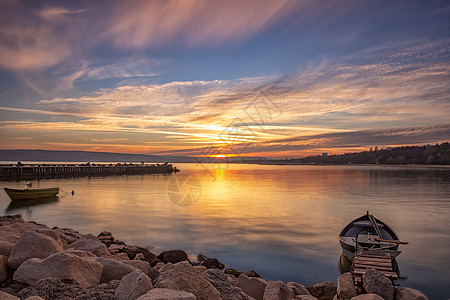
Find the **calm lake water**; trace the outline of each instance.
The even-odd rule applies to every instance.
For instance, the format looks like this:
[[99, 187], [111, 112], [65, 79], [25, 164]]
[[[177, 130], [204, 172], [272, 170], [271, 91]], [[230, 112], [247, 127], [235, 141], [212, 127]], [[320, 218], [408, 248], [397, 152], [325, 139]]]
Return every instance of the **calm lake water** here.
[[[6, 214], [22, 214], [24, 218], [53, 226], [73, 228], [83, 233], [97, 234], [104, 230], [112, 231], [114, 237], [128, 243], [151, 247], [155, 253], [171, 249], [185, 249], [193, 259], [199, 253], [218, 258], [229, 267], [245, 271], [253, 269], [267, 280], [295, 281], [309, 285], [329, 280], [336, 283], [339, 273], [338, 262], [341, 251], [338, 240], [338, 235], [343, 226], [368, 210], [393, 228], [401, 239], [410, 243], [400, 247], [402, 253], [397, 260], [401, 275], [408, 278], [397, 282], [402, 286], [419, 289], [431, 299], [448, 299], [450, 295], [450, 167], [433, 166], [269, 166], [235, 164], [225, 165], [175, 164], [182, 171], [175, 175], [118, 176], [114, 177], [42, 180], [33, 182], [33, 187], [39, 188], [59, 186], [62, 191], [59, 201], [35, 206], [16, 208], [9, 206], [9, 199], [4, 191], [0, 190], [0, 209]], [[25, 182], [0, 182], [2, 187], [25, 187]]]

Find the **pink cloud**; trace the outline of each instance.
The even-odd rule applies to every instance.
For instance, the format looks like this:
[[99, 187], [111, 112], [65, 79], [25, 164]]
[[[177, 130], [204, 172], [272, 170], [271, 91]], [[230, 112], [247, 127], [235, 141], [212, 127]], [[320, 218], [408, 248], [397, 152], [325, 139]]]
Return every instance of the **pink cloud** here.
[[216, 45], [231, 41], [242, 39], [255, 34], [260, 30], [283, 18], [290, 10], [291, 2], [287, 0], [252, 0], [242, 1], [236, 0], [220, 1], [194, 0], [142, 1], [125, 1], [116, 8], [113, 14], [112, 28], [104, 34], [113, 38], [116, 45], [123, 48], [141, 48], [151, 45], [159, 45], [180, 39], [189, 45], [198, 44], [211, 44]]

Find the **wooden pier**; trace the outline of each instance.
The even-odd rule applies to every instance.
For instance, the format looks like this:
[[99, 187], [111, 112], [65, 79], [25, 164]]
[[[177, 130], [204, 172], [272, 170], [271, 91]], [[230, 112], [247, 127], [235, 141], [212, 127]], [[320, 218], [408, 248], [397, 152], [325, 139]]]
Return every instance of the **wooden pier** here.
[[177, 168], [168, 163], [160, 164], [129, 163], [99, 164], [95, 163], [77, 164], [18, 164], [12, 165], [0, 165], [0, 180], [25, 180], [51, 178], [57, 178], [62, 177], [66, 178], [73, 177], [96, 176], [126, 175], [161, 174], [169, 174], [180, 171]]
[[365, 273], [370, 269], [375, 269], [381, 272], [394, 282], [399, 279], [397, 273], [393, 271], [392, 259], [390, 253], [385, 251], [376, 251], [379, 252], [375, 254], [368, 252], [360, 252], [354, 257], [352, 267], [352, 272], [354, 279], [355, 286], [360, 287], [362, 286], [362, 278]]

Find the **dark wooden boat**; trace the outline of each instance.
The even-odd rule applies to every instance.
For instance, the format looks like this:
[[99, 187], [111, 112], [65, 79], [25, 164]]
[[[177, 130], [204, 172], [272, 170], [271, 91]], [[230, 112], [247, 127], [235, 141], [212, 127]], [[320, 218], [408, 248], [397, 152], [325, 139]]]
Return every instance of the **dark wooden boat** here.
[[17, 200], [29, 200], [45, 198], [54, 197], [59, 193], [59, 188], [36, 189], [18, 189], [4, 188], [5, 191], [8, 195], [12, 201]]
[[398, 250], [400, 244], [406, 244], [406, 242], [401, 242], [396, 234], [390, 227], [380, 220], [376, 218], [368, 212], [366, 214], [352, 221], [345, 226], [339, 236], [339, 240], [344, 253], [347, 258], [352, 262], [357, 251], [369, 251], [373, 253], [382, 252], [388, 252], [392, 260], [401, 253]]

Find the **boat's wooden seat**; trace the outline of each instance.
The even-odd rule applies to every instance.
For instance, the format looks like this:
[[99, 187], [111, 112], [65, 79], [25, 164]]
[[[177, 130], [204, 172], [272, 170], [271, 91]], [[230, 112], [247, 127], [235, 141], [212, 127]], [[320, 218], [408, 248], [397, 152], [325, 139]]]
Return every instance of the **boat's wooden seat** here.
[[341, 236], [340, 239], [344, 242], [348, 244], [352, 244], [355, 245], [356, 243], [356, 239], [355, 237], [351, 237]]

